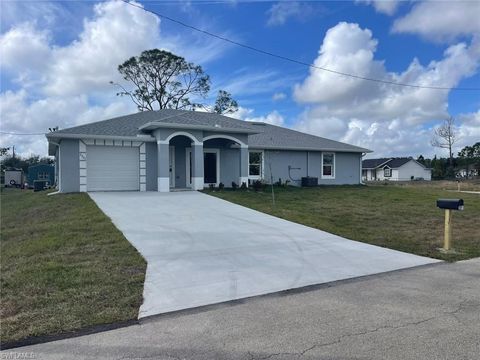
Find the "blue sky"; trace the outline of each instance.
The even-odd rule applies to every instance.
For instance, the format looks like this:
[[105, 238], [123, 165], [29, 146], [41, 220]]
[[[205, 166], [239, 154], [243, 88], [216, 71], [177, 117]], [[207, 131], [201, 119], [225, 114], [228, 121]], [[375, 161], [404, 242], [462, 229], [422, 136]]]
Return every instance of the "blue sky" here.
[[[245, 120], [265, 121], [375, 150], [374, 156], [390, 156], [447, 155], [441, 150], [432, 148], [429, 144], [433, 128], [449, 115], [455, 116], [460, 137], [456, 150], [480, 140], [480, 91], [423, 90], [384, 85], [342, 77], [263, 55], [220, 41], [120, 2], [43, 2], [2, 2], [0, 49], [2, 53], [0, 102], [2, 118], [1, 132], [36, 133], [58, 124], [61, 128], [137, 111], [127, 98], [117, 98], [109, 80], [121, 81], [115, 67], [129, 57], [154, 47], [170, 50], [202, 66], [211, 77], [212, 91], [206, 103], [212, 102], [218, 89], [226, 89], [239, 101], [240, 111], [233, 116]], [[200, 28], [267, 51], [338, 71], [384, 80], [430, 86], [480, 88], [480, 21], [480, 2], [453, 2], [341, 1], [329, 2], [155, 1], [136, 4]], [[46, 153], [46, 142], [43, 136], [25, 136], [2, 134], [1, 146], [15, 145], [20, 153]]]

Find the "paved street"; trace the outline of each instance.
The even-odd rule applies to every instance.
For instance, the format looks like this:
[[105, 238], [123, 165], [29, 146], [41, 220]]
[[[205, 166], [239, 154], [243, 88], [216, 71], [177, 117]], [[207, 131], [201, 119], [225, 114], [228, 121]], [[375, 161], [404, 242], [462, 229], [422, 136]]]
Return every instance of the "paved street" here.
[[478, 359], [480, 352], [480, 258], [452, 264], [442, 263], [350, 280], [295, 293], [271, 295], [249, 299], [238, 303], [216, 305], [200, 310], [192, 310], [145, 320], [139, 325], [97, 334], [15, 349], [15, 351], [33, 352], [37, 359], [63, 359], [67, 358], [90, 359], [250, 359], [403, 359]]

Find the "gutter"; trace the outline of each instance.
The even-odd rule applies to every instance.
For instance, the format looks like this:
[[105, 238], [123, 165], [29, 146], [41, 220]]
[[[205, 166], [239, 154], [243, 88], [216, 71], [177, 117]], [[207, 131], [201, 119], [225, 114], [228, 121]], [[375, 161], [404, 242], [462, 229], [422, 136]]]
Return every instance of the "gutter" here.
[[349, 153], [370, 153], [374, 151], [367, 149], [346, 149], [324, 148], [312, 148], [298, 147], [294, 147], [290, 146], [290, 147], [267, 146], [253, 145], [249, 145], [249, 149], [254, 149], [263, 150], [261, 149], [270, 150], [277, 150], [281, 151], [281, 150], [304, 151], [323, 152], [322, 151], [326, 152]]
[[63, 138], [74, 139], [104, 139], [121, 140], [134, 141], [155, 142], [156, 138], [150, 135], [124, 136], [102, 135], [75, 134], [65, 133], [55, 133], [55, 135], [46, 135], [48, 140], [57, 138], [59, 139]]
[[149, 122], [139, 127], [139, 130], [154, 130], [160, 128], [181, 129], [200, 130], [204, 130], [214, 132], [240, 133], [253, 134], [257, 134], [263, 131], [258, 131], [246, 128], [242, 129], [243, 128], [236, 128], [220, 127], [201, 125], [181, 124], [169, 123]]

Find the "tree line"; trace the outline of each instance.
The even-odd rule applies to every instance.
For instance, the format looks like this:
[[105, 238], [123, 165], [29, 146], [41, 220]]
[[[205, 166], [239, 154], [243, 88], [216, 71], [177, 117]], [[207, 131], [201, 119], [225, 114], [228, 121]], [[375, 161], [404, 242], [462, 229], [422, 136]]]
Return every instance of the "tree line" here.
[[2, 148], [2, 155], [5, 157], [1, 160], [0, 165], [2, 173], [7, 169], [11, 168], [22, 169], [26, 174], [28, 171], [28, 167], [33, 165], [42, 164], [54, 164], [54, 159], [50, 157], [42, 157], [39, 155], [33, 155], [25, 157], [20, 156], [16, 155], [7, 155], [3, 150], [6, 148]]
[[[432, 159], [426, 158], [421, 155], [416, 160], [427, 167], [432, 169], [432, 179], [451, 179], [460, 177], [471, 178], [476, 176], [480, 176], [480, 141], [471, 146], [466, 146], [455, 156], [451, 151], [448, 158], [434, 156]], [[465, 170], [465, 176], [461, 171], [461, 170]]]

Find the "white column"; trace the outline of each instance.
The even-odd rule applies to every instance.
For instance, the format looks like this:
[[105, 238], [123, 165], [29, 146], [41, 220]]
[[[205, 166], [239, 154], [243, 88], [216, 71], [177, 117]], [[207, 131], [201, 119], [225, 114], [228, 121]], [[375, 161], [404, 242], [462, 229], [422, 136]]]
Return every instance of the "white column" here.
[[192, 190], [202, 190], [204, 186], [204, 160], [203, 143], [197, 144], [192, 144]]
[[240, 160], [239, 164], [240, 168], [240, 173], [239, 182], [238, 186], [242, 186], [242, 183], [245, 183], [248, 187], [249, 159], [249, 155], [248, 146], [242, 146], [240, 149]]
[[169, 142], [157, 141], [158, 161], [158, 165], [157, 192], [170, 192], [170, 185], [169, 162]]

